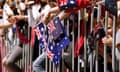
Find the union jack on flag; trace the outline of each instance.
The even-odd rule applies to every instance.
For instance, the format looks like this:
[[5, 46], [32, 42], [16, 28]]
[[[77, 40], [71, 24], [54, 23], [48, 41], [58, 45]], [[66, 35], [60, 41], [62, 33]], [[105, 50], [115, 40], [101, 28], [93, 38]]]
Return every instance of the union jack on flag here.
[[50, 33], [53, 37], [53, 39], [57, 39], [63, 32], [62, 27], [61, 29], [61, 24], [60, 20], [54, 19], [53, 21], [48, 24], [48, 29], [49, 35]]
[[47, 42], [46, 44], [47, 40], [47, 35], [45, 29], [44, 24], [40, 23], [36, 28], [35, 31], [36, 34], [40, 44], [40, 48], [46, 48]]

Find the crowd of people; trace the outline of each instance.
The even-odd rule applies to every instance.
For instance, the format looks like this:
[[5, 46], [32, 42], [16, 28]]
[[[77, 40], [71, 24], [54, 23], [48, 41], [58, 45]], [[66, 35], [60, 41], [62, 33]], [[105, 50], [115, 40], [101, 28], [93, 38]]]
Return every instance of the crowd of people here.
[[[56, 41], [55, 42], [62, 40], [63, 36], [59, 37], [57, 37], [57, 33], [59, 36], [60, 30], [60, 28], [57, 32], [56, 35], [51, 36], [51, 34], [47, 40], [47, 35], [49, 34], [49, 30], [47, 28], [51, 22], [55, 18], [56, 18], [61, 21], [64, 21], [64, 27], [67, 28], [67, 24], [69, 20], [69, 28], [62, 32], [67, 32], [70, 42], [67, 46], [67, 43], [65, 47], [65, 52], [64, 54], [63, 52], [63, 58], [62, 58], [66, 67], [67, 68], [73, 72], [77, 72], [77, 65], [79, 62], [77, 58], [80, 56], [80, 58], [83, 62], [84, 64], [84, 45], [86, 41], [84, 41], [84, 34], [87, 34], [88, 43], [87, 46], [91, 53], [94, 49], [95, 51], [95, 47], [94, 42], [97, 40], [99, 42], [98, 47], [98, 63], [99, 67], [98, 72], [104, 72], [104, 45], [108, 46], [107, 47], [107, 70], [108, 72], [112, 72], [112, 54], [113, 36], [113, 32], [114, 14], [110, 13], [108, 14], [107, 27], [107, 31], [104, 30], [106, 20], [105, 17], [105, 12], [104, 5], [100, 5], [103, 6], [103, 7], [100, 13], [101, 13], [100, 20], [96, 20], [98, 19], [98, 10], [97, 10], [99, 6], [95, 5], [94, 7], [91, 5], [93, 5], [98, 1], [96, 0], [91, 1], [89, 0], [85, 0], [80, 6], [78, 9], [66, 10], [63, 9], [69, 9], [69, 7], [65, 7], [61, 8], [59, 7], [63, 4], [57, 3], [60, 1], [50, 0], [34, 0], [30, 1], [18, 0], [3, 0], [0, 4], [0, 72], [2, 72], [3, 67], [9, 72], [24, 72], [25, 70], [24, 71], [25, 68], [20, 67], [15, 63], [19, 61], [19, 60], [23, 58], [23, 48], [25, 51], [26, 55], [29, 54], [27, 48], [24, 49], [24, 45], [30, 43], [31, 47], [33, 47], [32, 52], [32, 70], [35, 72], [45, 72], [45, 67], [46, 59], [48, 56], [47, 51], [48, 53], [46, 42], [48, 41], [53, 42], [49, 39], [52, 39]], [[119, 52], [120, 46], [120, 38], [119, 40], [120, 32], [120, 13], [119, 15], [120, 7], [120, 1], [118, 0], [114, 2], [118, 3], [117, 4], [117, 17], [116, 24], [116, 37], [115, 42], [116, 40], [115, 48], [115, 52], [116, 60], [120, 62], [120, 56], [119, 58], [120, 50]], [[93, 23], [93, 30], [91, 33], [91, 25], [92, 21], [91, 20], [92, 6], [94, 8]], [[12, 51], [7, 51], [7, 55], [6, 53], [5, 56], [3, 56], [5, 48], [8, 49], [9, 47]], [[74, 49], [74, 66], [72, 66], [72, 53]], [[41, 31], [41, 34], [38, 30], [37, 32], [37, 26], [40, 25], [45, 29], [39, 28]], [[84, 28], [86, 22], [87, 27], [86, 29], [87, 33], [84, 33]], [[6, 47], [5, 40], [7, 40], [9, 44], [10, 45]], [[86, 12], [84, 12], [82, 8], [87, 8]], [[69, 6], [74, 9], [74, 1], [72, 6]], [[43, 40], [40, 40], [41, 36], [42, 34], [43, 36]], [[120, 68], [116, 68], [116, 72], [118, 72]], [[87, 71], [89, 71], [90, 67], [86, 66], [87, 67]], [[93, 69], [95, 70], [95, 64], [93, 64]], [[51, 31], [55, 29], [52, 24], [52, 28], [53, 27]], [[70, 43], [74, 42], [74, 46], [70, 46], [73, 45]], [[86, 21], [84, 24], [84, 14], [85, 16], [85, 21]], [[72, 67], [74, 67], [74, 71], [72, 71]], [[80, 37], [79, 34], [79, 27], [80, 29]], [[81, 14], [80, 16], [79, 14], [79, 9]], [[89, 55], [88, 54], [88, 58], [87, 60], [90, 60], [89, 59]], [[41, 51], [41, 54], [39, 54], [39, 51]], [[53, 57], [52, 54], [49, 56]], [[79, 26], [78, 22], [79, 24], [80, 22], [80, 28]], [[34, 32], [36, 34], [33, 36]], [[40, 45], [40, 42], [44, 42], [42, 43]], [[16, 38], [15, 34], [16, 35], [18, 36]], [[66, 55], [65, 53], [69, 53]], [[89, 65], [89, 61], [88, 61], [88, 65]]]

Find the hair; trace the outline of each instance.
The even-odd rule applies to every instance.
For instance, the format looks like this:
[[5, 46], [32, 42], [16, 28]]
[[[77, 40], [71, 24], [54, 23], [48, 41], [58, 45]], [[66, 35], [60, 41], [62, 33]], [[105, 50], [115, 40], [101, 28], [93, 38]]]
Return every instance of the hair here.
[[0, 0], [0, 6], [2, 9], [5, 3], [5, 0]]

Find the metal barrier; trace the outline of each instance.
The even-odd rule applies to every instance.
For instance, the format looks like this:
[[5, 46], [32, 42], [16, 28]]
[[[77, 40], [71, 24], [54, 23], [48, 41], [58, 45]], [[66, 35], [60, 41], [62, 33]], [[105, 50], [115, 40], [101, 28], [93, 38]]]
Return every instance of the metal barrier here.
[[[100, 68], [99, 65], [99, 43], [96, 39], [94, 49], [89, 55], [88, 50], [89, 50], [88, 43], [88, 39], [89, 35], [94, 29], [95, 24], [93, 23], [94, 17], [94, 5], [91, 9], [91, 13], [90, 17], [91, 19], [90, 23], [90, 27], [89, 31], [87, 27], [86, 12], [87, 14], [86, 8], [84, 9], [79, 10], [78, 13], [77, 28], [78, 26], [77, 35], [79, 41], [80, 33], [81, 31], [80, 30], [81, 22], [80, 22], [83, 18], [84, 22], [84, 44], [83, 55], [79, 55], [77, 58], [77, 65], [76, 65], [74, 60], [76, 59], [74, 57], [75, 39], [77, 39], [77, 38], [75, 38], [74, 27], [75, 21], [76, 20], [72, 19], [73, 20], [72, 22], [72, 26], [70, 29], [70, 23], [69, 19], [70, 19], [69, 17], [63, 22], [65, 27], [66, 27], [67, 33], [69, 35], [71, 34], [72, 38], [72, 42], [71, 40], [72, 46], [72, 57], [71, 55], [72, 63], [72, 71], [67, 68], [64, 63], [64, 60], [62, 60], [59, 66], [59, 67], [56, 68], [53, 62], [52, 62], [47, 58], [46, 57], [46, 62], [45, 66], [46, 72], [89, 72], [87, 71], [94, 72], [100, 72], [99, 69]], [[18, 65], [25, 70], [22, 71], [24, 72], [35, 72], [32, 69], [32, 62], [33, 64], [32, 57], [32, 53], [33, 49], [31, 48], [30, 44], [26, 44], [28, 45], [24, 45], [23, 52], [23, 59], [18, 62]], [[109, 72], [118, 72], [118, 71], [120, 72], [120, 66], [119, 66], [119, 70], [116, 69], [116, 57], [115, 52], [116, 48], [115, 44], [116, 40], [116, 18], [117, 17], [113, 16], [113, 30], [112, 37], [113, 35], [112, 48], [112, 65], [111, 63], [112, 67], [112, 71]], [[104, 72], [107, 72], [108, 64], [107, 66], [108, 61], [107, 56], [107, 47], [108, 46], [104, 45], [103, 53], [104, 57], [103, 55], [104, 65]], [[101, 20], [101, 5], [103, 2], [101, 2], [101, 1], [95, 4], [98, 6], [97, 11], [97, 22], [98, 24]], [[104, 29], [107, 36], [108, 34], [107, 30], [108, 28], [108, 18], [109, 14], [108, 11], [105, 11], [105, 20]], [[9, 44], [7, 39], [5, 39], [5, 43], [4, 41], [5, 46], [8, 46], [4, 48], [2, 48], [3, 53], [2, 51], [2, 58], [7, 54], [9, 50], [8, 45]], [[62, 58], [64, 55], [64, 49], [62, 52]], [[4, 68], [3, 66], [3, 71], [1, 72], [7, 72]], [[25, 53], [25, 49], [29, 50], [28, 51], [28, 53]], [[28, 38], [30, 38], [30, 34], [28, 32]], [[82, 62], [80, 56], [83, 56], [82, 59], [83, 57]], [[73, 14], [74, 17], [73, 18], [77, 17]], [[77, 71], [75, 67], [75, 66], [77, 66]], [[120, 59], [119, 61], [119, 65], [120, 65]], [[34, 22], [30, 22], [28, 23], [32, 23]], [[85, 64], [84, 65], [84, 66], [81, 65]], [[30, 31], [29, 29], [28, 31]], [[6, 37], [7, 38], [7, 34]], [[16, 37], [15, 39], [17, 39]], [[71, 29], [71, 32], [70, 31]], [[40, 53], [41, 55], [41, 52]]]

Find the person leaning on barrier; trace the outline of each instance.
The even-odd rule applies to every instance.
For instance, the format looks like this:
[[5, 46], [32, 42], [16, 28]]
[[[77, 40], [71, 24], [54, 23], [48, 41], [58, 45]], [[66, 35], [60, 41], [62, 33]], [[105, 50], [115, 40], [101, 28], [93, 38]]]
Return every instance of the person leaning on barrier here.
[[[18, 60], [22, 58], [22, 52], [23, 50], [22, 45], [23, 45], [21, 41], [19, 44], [20, 45], [13, 46], [13, 49], [11, 53], [10, 53], [5, 57], [4, 58], [2, 61], [2, 63], [4, 66], [8, 71], [9, 72], [22, 72], [22, 70], [15, 64]], [[18, 24], [19, 22], [19, 25], [21, 21], [22, 23], [23, 24], [26, 20], [27, 22], [27, 16], [23, 16], [20, 15], [16, 16], [12, 16], [8, 19], [9, 23], [10, 24], [5, 25], [1, 25], [0, 28], [2, 28], [6, 29], [13, 26], [14, 24]]]
[[[64, 19], [70, 15], [70, 13], [64, 13], [64, 12], [60, 12], [59, 7], [57, 6], [56, 7], [53, 7], [49, 9], [46, 12], [44, 12], [44, 9], [43, 10], [41, 10], [41, 16], [40, 16], [40, 20], [43, 24], [47, 25], [57, 14], [61, 21], [62, 20]], [[45, 59], [47, 55], [46, 55], [46, 52], [44, 52], [33, 62], [33, 69], [35, 72], [45, 72], [45, 66], [44, 67], [42, 66], [43, 62], [45, 62]], [[49, 5], [49, 3], [48, 4], [46, 4], [46, 6]], [[44, 7], [44, 8], [46, 8]], [[46, 0], [47, 1], [47, 0]], [[51, 5], [51, 4], [50, 5]], [[43, 11], [43, 12], [42, 11]], [[60, 13], [60, 14], [59, 14]], [[44, 64], [45, 64], [45, 63]]]
[[[51, 10], [51, 8], [53, 8], [53, 10], [52, 11], [54, 10], [55, 11], [55, 13], [57, 12], [57, 8], [53, 8], [54, 7], [56, 6], [56, 3], [53, 2], [48, 2], [48, 0], [42, 0], [40, 2], [41, 3], [41, 8], [40, 8], [40, 16], [39, 16], [40, 19], [39, 20], [41, 21], [41, 23], [45, 24], [45, 25], [48, 24], [49, 21], [56, 15], [53, 14], [53, 15], [51, 15], [51, 11], [50, 10]], [[46, 55], [46, 52], [42, 52], [42, 54], [39, 55], [38, 57], [36, 58], [35, 61], [33, 62], [33, 69], [35, 72], [45, 72], [45, 60], [47, 55]], [[41, 48], [41, 49], [44, 50]], [[52, 13], [54, 13], [52, 12]], [[34, 15], [34, 14], [33, 14]]]
[[[108, 71], [112, 72], [110, 71], [112, 71], [112, 47], [113, 35], [112, 36], [113, 28], [113, 18], [112, 17], [114, 16], [109, 16], [108, 19], [107, 31], [107, 35], [103, 38], [102, 39], [102, 43], [106, 45], [107, 47], [107, 67], [108, 65], [107, 70]], [[104, 50], [101, 51], [104, 53]], [[103, 56], [104, 56], [104, 55], [103, 54]]]

